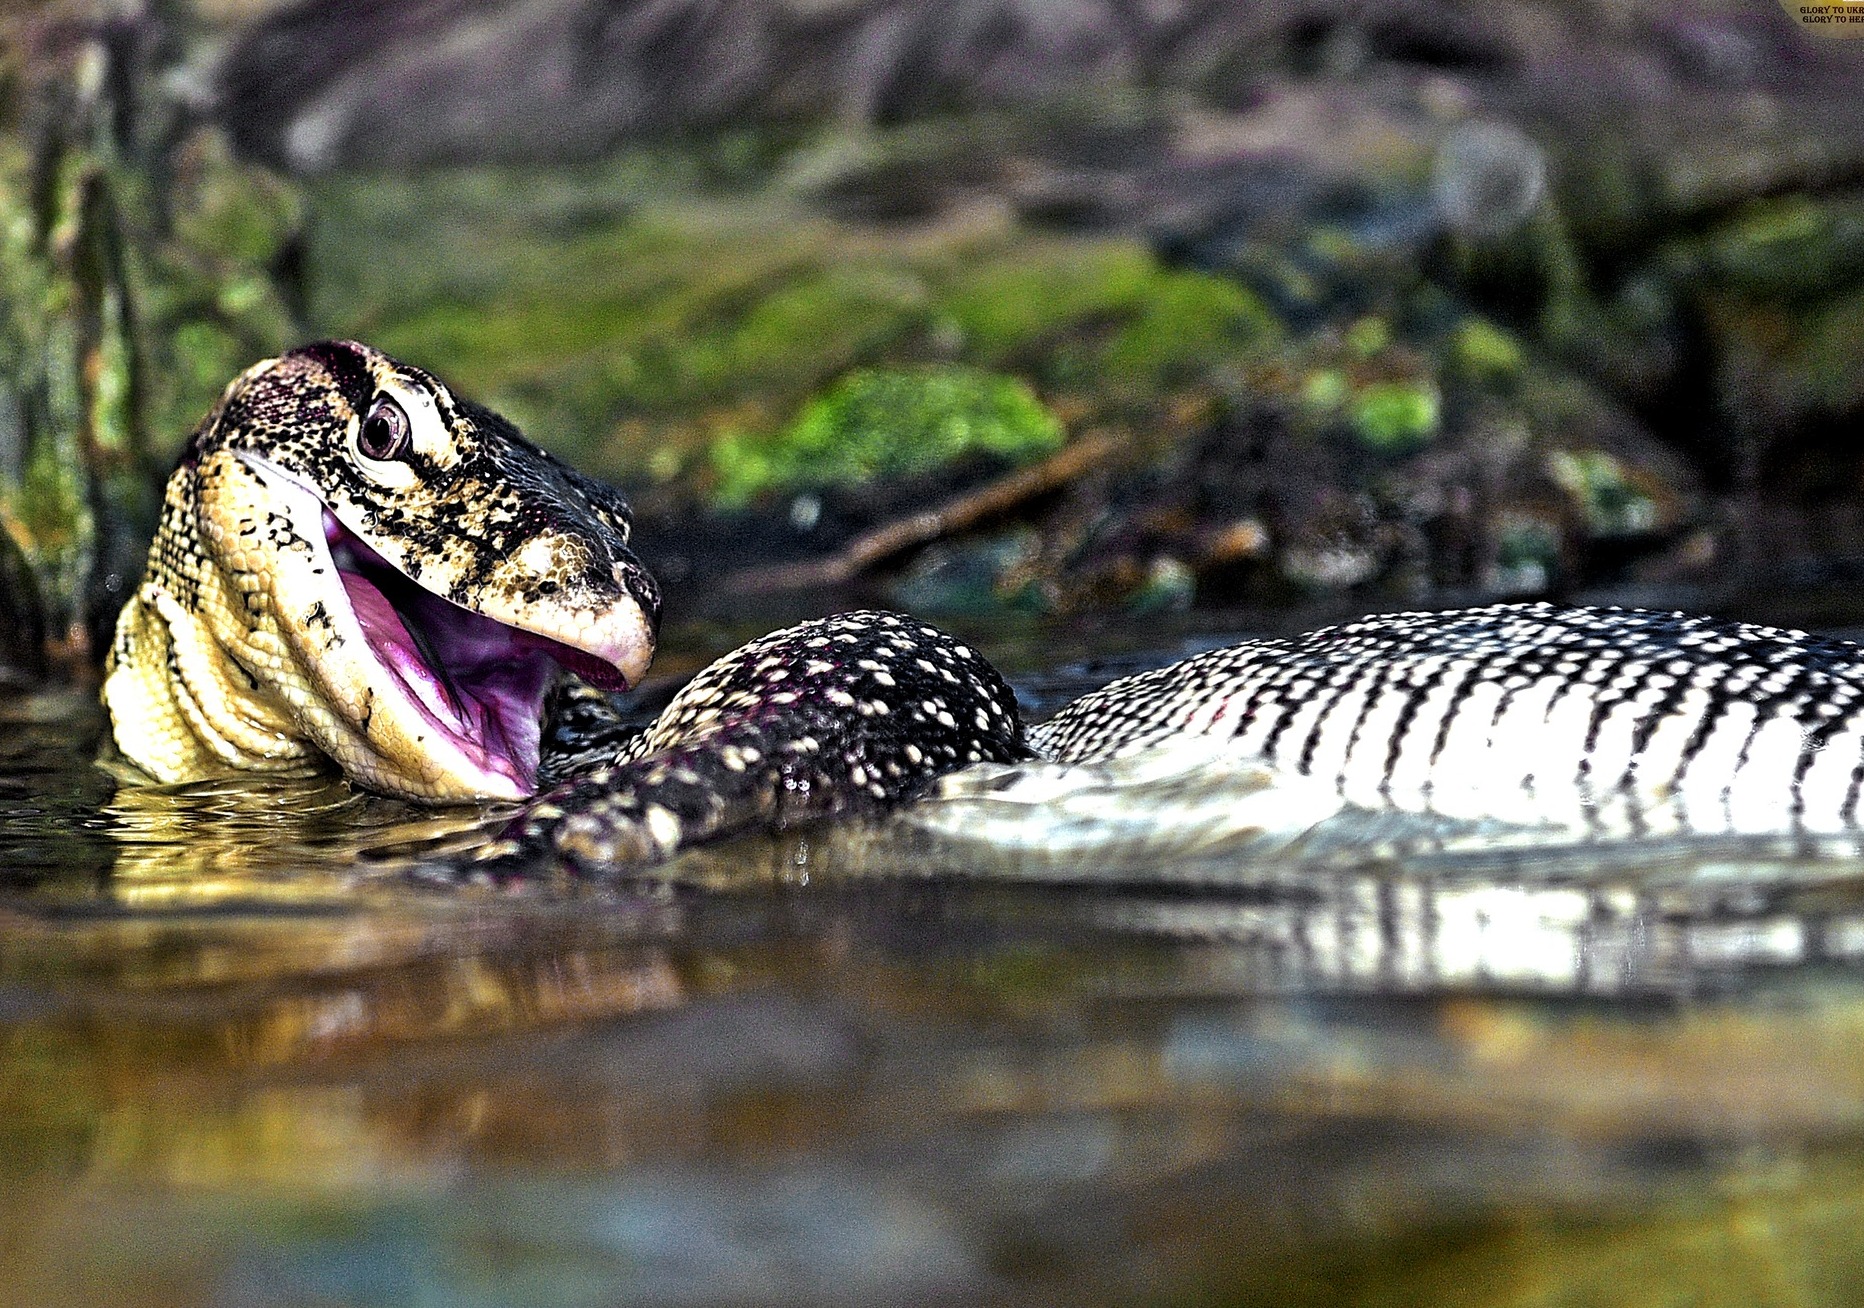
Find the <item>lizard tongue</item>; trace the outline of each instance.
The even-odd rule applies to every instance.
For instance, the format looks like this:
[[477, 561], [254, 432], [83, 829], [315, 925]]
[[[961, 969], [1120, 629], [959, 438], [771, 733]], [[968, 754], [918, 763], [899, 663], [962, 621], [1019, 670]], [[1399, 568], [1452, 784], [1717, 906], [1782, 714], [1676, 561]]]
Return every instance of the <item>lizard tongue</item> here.
[[409, 580], [328, 514], [325, 525], [344, 590], [377, 660], [423, 708], [436, 727], [485, 768], [505, 776], [527, 791], [533, 788], [538, 759], [543, 700], [557, 668], [565, 667], [604, 689], [626, 689], [627, 680], [619, 670], [598, 657], [452, 604]]

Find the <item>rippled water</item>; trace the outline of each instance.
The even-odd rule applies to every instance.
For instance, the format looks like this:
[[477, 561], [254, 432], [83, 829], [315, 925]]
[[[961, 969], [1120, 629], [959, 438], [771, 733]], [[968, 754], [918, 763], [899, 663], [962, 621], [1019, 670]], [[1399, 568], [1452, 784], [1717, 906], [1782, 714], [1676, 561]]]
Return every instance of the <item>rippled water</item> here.
[[405, 875], [409, 862], [470, 840], [472, 815], [432, 815], [323, 784], [120, 791], [90, 761], [99, 718], [75, 692], [0, 701], [0, 1298], [23, 1304], [389, 1305], [1016, 1302], [1344, 1304], [1856, 1304], [1864, 1291], [1864, 862], [1751, 847], [1538, 857], [1444, 846], [1431, 832], [1367, 828], [1284, 848], [1188, 846], [1151, 865], [1084, 845], [1009, 850], [970, 815], [742, 843], [682, 860], [665, 883], [626, 889], [540, 884], [519, 892], [437, 887]]

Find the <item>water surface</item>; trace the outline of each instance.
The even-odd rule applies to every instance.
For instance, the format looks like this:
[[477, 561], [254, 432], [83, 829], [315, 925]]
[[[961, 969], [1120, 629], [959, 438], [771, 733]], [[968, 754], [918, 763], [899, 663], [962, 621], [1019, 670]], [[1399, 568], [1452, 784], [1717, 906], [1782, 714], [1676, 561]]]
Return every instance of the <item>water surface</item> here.
[[[1547, 858], [1433, 854], [1406, 840], [1307, 846], [1281, 859], [1196, 849], [1140, 875], [1114, 851], [1009, 857], [898, 825], [743, 842], [682, 860], [664, 880], [615, 888], [542, 881], [514, 889], [435, 884], [408, 869], [472, 840], [474, 815], [426, 813], [323, 782], [117, 790], [90, 761], [100, 720], [86, 695], [62, 692], [0, 700], [0, 1294], [18, 1304], [565, 1305], [728, 1303], [1851, 1304], [1864, 1290], [1864, 862], [1752, 848]], [[1073, 689], [1051, 679], [1024, 683], [1033, 698]]]

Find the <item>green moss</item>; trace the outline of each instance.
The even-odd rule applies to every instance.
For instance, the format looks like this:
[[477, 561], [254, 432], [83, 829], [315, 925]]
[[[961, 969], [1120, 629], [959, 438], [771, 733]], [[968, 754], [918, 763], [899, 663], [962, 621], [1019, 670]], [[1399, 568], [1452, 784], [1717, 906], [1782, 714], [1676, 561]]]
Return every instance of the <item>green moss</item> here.
[[281, 179], [260, 168], [235, 163], [223, 138], [216, 133], [200, 133], [191, 138], [180, 152], [176, 165], [173, 226], [177, 240], [188, 249], [213, 252], [220, 259], [257, 268], [272, 262], [302, 226], [302, 210], [298, 193]]
[[51, 593], [61, 599], [66, 607], [73, 604], [82, 580], [83, 554], [92, 528], [80, 461], [49, 441], [34, 449], [24, 467], [11, 513], [26, 538], [22, 543]]
[[1012, 378], [964, 367], [941, 366], [912, 369], [877, 369], [854, 372], [805, 407], [788, 428], [774, 438], [732, 435], [712, 449], [720, 502], [739, 506], [762, 492], [807, 486], [848, 485], [880, 477], [903, 477], [928, 472], [967, 455], [986, 454], [1022, 462], [1055, 449], [1064, 439], [1063, 427], [1026, 385]]
[[210, 397], [207, 404], [198, 406], [203, 412], [211, 403], [211, 399], [252, 360], [241, 363], [242, 342], [231, 332], [212, 321], [194, 321], [183, 325], [174, 333], [173, 344], [175, 360], [183, 375], [181, 379], [192, 394]]
[[1370, 359], [1389, 347], [1392, 341], [1391, 325], [1381, 316], [1369, 315], [1353, 322], [1348, 328], [1345, 335], [1346, 348], [1359, 359]]
[[1514, 337], [1485, 319], [1471, 316], [1459, 324], [1451, 340], [1451, 361], [1464, 374], [1474, 378], [1493, 378], [1509, 376], [1519, 372], [1524, 362], [1521, 346]]
[[1279, 324], [1256, 296], [1232, 281], [1200, 273], [1154, 269], [1134, 297], [1127, 318], [1104, 348], [1096, 352], [1096, 363], [1110, 379], [1147, 387], [1168, 388], [1188, 383], [1209, 370], [1241, 358], [1259, 356], [1265, 344], [1279, 340]]
[[1308, 407], [1324, 413], [1335, 411], [1344, 405], [1350, 393], [1350, 387], [1346, 375], [1336, 368], [1321, 368], [1308, 375], [1300, 388], [1301, 399]]
[[[234, 161], [216, 131], [204, 127], [133, 150], [117, 138], [107, 98], [81, 109], [85, 116], [31, 142], [0, 133], [0, 404], [16, 434], [16, 458], [0, 474], [0, 520], [32, 570], [48, 628], [63, 633], [82, 621], [99, 638], [111, 595], [133, 578], [157, 514], [156, 473], [233, 375], [301, 334], [274, 276], [273, 264], [296, 234], [301, 211], [288, 183]], [[147, 108], [161, 122], [161, 96], [152, 92]]]
[[1280, 325], [1257, 296], [1230, 279], [1163, 267], [1144, 248], [1124, 243], [1053, 243], [1041, 243], [961, 271], [946, 284], [947, 296], [939, 306], [958, 331], [965, 355], [986, 363], [1027, 368], [1049, 386], [1070, 390], [1106, 386], [1127, 390], [1174, 388], [1240, 358], [1256, 357], [1280, 336]]
[[715, 380], [748, 377], [771, 381], [812, 380], [820, 368], [841, 369], [927, 324], [930, 294], [924, 281], [910, 272], [858, 267], [823, 269], [820, 274], [780, 287], [759, 299], [724, 333]]
[[175, 151], [171, 193], [172, 239], [144, 248], [147, 273], [140, 281], [141, 318], [147, 324], [152, 366], [146, 369], [146, 428], [152, 446], [164, 462], [237, 373], [256, 360], [279, 351], [301, 337], [303, 328], [285, 302], [272, 265], [301, 232], [305, 211], [295, 187], [262, 169], [235, 162], [219, 133], [202, 129], [186, 138]]
[[1158, 269], [1148, 253], [1138, 246], [1112, 243], [1082, 244], [1042, 240], [957, 270], [945, 281], [941, 309], [960, 334], [964, 353], [985, 363], [1000, 363], [1049, 339], [1066, 324], [1129, 310]]
[[1352, 402], [1351, 421], [1355, 430], [1366, 443], [1382, 450], [1393, 452], [1407, 451], [1425, 445], [1437, 432], [1440, 420], [1440, 399], [1435, 386], [1427, 382], [1388, 381], [1374, 383], [1361, 389]]
[[809, 214], [780, 194], [681, 201], [619, 164], [596, 170], [455, 169], [412, 179], [333, 179], [319, 183], [312, 206], [313, 330], [360, 337], [429, 367], [518, 420], [539, 438], [600, 475], [674, 480], [673, 494], [703, 492], [677, 479], [718, 464], [709, 449], [729, 433], [740, 433], [722, 459], [744, 463], [759, 438], [849, 370], [949, 363], [1020, 375], [1071, 413], [1151, 420], [1172, 396], [1201, 391], [1279, 342], [1280, 327], [1254, 294], [1225, 278], [1166, 268], [1140, 242], [965, 225], [898, 243]]

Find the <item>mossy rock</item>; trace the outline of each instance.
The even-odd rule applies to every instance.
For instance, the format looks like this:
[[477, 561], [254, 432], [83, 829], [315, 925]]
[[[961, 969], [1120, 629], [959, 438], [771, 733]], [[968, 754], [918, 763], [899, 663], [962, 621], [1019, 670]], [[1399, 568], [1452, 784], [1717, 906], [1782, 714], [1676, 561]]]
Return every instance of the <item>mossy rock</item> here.
[[741, 506], [764, 492], [812, 487], [847, 486], [878, 479], [898, 479], [928, 474], [964, 458], [981, 455], [1013, 463], [1026, 462], [1056, 449], [1066, 437], [1061, 423], [1023, 382], [974, 368], [947, 365], [904, 369], [870, 369], [853, 372], [805, 407], [787, 428], [773, 437], [730, 436], [713, 446], [712, 457], [718, 479], [716, 497], [721, 506]]
[[1459, 324], [1451, 337], [1450, 360], [1455, 369], [1464, 377], [1477, 382], [1511, 378], [1519, 374], [1525, 362], [1523, 347], [1517, 338], [1484, 318], [1471, 315]]
[[673, 499], [703, 499], [716, 480], [715, 443], [774, 434], [804, 404], [851, 370], [956, 365], [1021, 376], [1054, 407], [1088, 421], [1112, 418], [1155, 430], [1178, 394], [1212, 395], [1216, 379], [1281, 347], [1282, 327], [1254, 294], [1226, 277], [1167, 267], [1137, 239], [1033, 232], [999, 221], [955, 221], [900, 242], [808, 212], [784, 194], [684, 195], [624, 158], [590, 169], [454, 169], [410, 179], [328, 178], [312, 190], [313, 325], [319, 333], [358, 336], [438, 372], [600, 476], [665, 483]]
[[1259, 297], [1229, 278], [1163, 267], [1147, 249], [1122, 242], [1071, 241], [1040, 239], [959, 272], [946, 283], [950, 295], [940, 306], [960, 335], [966, 353], [986, 362], [1027, 366], [1053, 388], [1073, 390], [1114, 387], [1160, 391], [1191, 381], [1211, 369], [1262, 356], [1282, 343], [1282, 327]]

